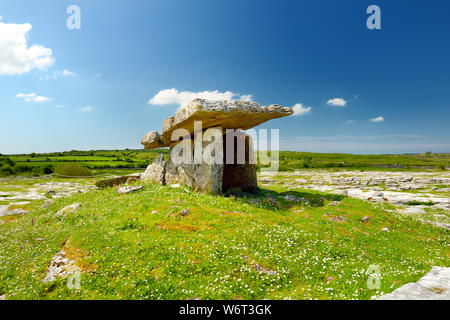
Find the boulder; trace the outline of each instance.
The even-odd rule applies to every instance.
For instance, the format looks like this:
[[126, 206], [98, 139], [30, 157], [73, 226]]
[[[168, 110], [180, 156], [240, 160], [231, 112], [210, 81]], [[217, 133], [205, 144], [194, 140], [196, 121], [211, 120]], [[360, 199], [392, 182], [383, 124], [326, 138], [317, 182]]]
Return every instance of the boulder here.
[[142, 143], [145, 147], [145, 149], [151, 149], [164, 147], [164, 143], [161, 141], [161, 137], [157, 131], [152, 131], [144, 135], [144, 136], [141, 141], [141, 145]]
[[160, 154], [153, 163], [148, 166], [144, 173], [141, 174], [140, 179], [142, 181], [148, 181], [150, 180], [160, 184], [165, 184], [166, 163], [164, 160], [164, 154]]
[[76, 273], [80, 273], [82, 270], [77, 266], [75, 261], [68, 258], [64, 250], [59, 251], [52, 259], [48, 268], [48, 272], [43, 280], [44, 283], [50, 282], [55, 280], [58, 278], [63, 278]]
[[450, 268], [446, 267], [433, 267], [431, 271], [429, 272], [415, 283], [408, 283], [395, 290], [391, 293], [382, 296], [377, 300], [450, 300]]
[[58, 217], [64, 214], [75, 211], [82, 207], [82, 204], [80, 203], [76, 203], [69, 205], [63, 208], [57, 212], [54, 216], [54, 217]]
[[127, 187], [122, 187], [117, 189], [117, 193], [122, 194], [126, 194], [141, 190], [144, 187], [140, 186], [125, 186]]
[[285, 197], [284, 195], [284, 199], [287, 201], [296, 202], [300, 202], [309, 203], [309, 201], [308, 200], [304, 198], [300, 198], [295, 196], [290, 195], [286, 195]]
[[97, 187], [102, 189], [105, 188], [117, 186], [128, 183], [132, 181], [136, 181], [140, 179], [141, 174], [139, 173], [135, 173], [133, 174], [122, 176], [118, 176], [111, 178], [101, 180], [96, 182], [95, 184]]

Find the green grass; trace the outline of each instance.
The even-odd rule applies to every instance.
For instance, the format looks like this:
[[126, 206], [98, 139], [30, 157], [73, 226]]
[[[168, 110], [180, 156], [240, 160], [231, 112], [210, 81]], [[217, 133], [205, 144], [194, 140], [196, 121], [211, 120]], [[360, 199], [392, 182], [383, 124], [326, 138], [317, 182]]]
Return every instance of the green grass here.
[[405, 204], [408, 205], [413, 206], [418, 205], [422, 205], [431, 206], [435, 204], [431, 201], [426, 201], [428, 202], [414, 200], [412, 201], [410, 201]]
[[[447, 230], [421, 223], [411, 218], [386, 212], [390, 205], [378, 205], [351, 198], [302, 190], [288, 191], [280, 186], [262, 190], [252, 197], [228, 197], [191, 192], [183, 187], [178, 189], [147, 183], [142, 191], [120, 196], [112, 189], [86, 193], [56, 200], [51, 206], [20, 217], [0, 219], [8, 221], [0, 225], [0, 294], [6, 294], [8, 299], [261, 299], [366, 299], [389, 292], [406, 283], [416, 281], [434, 266], [450, 267], [449, 235]], [[64, 279], [45, 284], [41, 283], [51, 259], [63, 247], [83, 270], [80, 290], [68, 290]], [[366, 284], [368, 277], [365, 272], [372, 265], [380, 266], [382, 278], [380, 290], [369, 290]], [[81, 202], [83, 206], [80, 210], [58, 218], [52, 217], [58, 210], [75, 202]], [[287, 194], [307, 198], [311, 205], [286, 202], [282, 197]], [[266, 196], [275, 197], [282, 207], [277, 210]], [[264, 274], [254, 269], [257, 263], [264, 271], [277, 271], [276, 275]], [[346, 221], [335, 222], [328, 219], [337, 216], [345, 217]], [[183, 217], [177, 213], [183, 209], [189, 209], [190, 213]], [[366, 224], [359, 221], [364, 215], [372, 217]], [[329, 206], [330, 201], [340, 201], [338, 206]], [[387, 226], [391, 232], [380, 231]]]
[[337, 153], [317, 153], [303, 152], [281, 151], [279, 165], [281, 171], [290, 171], [296, 169], [319, 168], [334, 168], [338, 169], [342, 168], [349, 169], [372, 170], [399, 170], [403, 171], [408, 170], [419, 170], [428, 169], [441, 170], [450, 167], [450, 154], [412, 154], [390, 155], [360, 155]]

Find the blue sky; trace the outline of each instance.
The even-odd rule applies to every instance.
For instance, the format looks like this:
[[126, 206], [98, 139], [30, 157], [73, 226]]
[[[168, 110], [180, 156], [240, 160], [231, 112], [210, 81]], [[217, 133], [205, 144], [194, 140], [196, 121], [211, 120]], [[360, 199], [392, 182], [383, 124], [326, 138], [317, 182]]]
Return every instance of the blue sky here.
[[[92, 1], [16, 0], [1, 2], [0, 10], [0, 153], [23, 153], [71, 150], [141, 148], [140, 139], [148, 131], [161, 129], [162, 120], [174, 113], [183, 97], [202, 92], [237, 98], [249, 95], [261, 105], [278, 104], [297, 107], [303, 114], [268, 122], [258, 128], [280, 128], [280, 146], [282, 150], [365, 153], [450, 152], [450, 26], [448, 19], [449, 1], [367, 1], [357, 0], [335, 1], [241, 1], [230, 0]], [[381, 30], [369, 30], [366, 26], [366, 7], [376, 3], [381, 9]], [[74, 4], [81, 8], [81, 30], [70, 30], [66, 27], [67, 7]]]

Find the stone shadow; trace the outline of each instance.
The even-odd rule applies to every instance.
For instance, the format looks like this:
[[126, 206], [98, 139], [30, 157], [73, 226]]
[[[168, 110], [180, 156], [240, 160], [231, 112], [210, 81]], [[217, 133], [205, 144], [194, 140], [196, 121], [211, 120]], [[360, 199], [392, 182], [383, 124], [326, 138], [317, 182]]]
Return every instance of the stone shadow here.
[[[226, 193], [224, 197], [233, 197], [237, 200], [257, 206], [272, 210], [287, 209], [297, 206], [322, 207], [331, 202], [339, 202], [348, 196], [335, 194], [324, 194], [291, 190], [279, 192], [269, 189], [263, 188], [259, 188], [254, 192]], [[291, 199], [285, 199], [286, 196], [291, 196]]]

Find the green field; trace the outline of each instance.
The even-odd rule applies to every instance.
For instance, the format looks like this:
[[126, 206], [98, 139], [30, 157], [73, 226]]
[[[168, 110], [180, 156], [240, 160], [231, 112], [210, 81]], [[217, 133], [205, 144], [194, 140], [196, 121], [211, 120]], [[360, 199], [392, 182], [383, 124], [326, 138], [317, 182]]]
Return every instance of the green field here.
[[421, 170], [426, 169], [444, 169], [450, 167], [450, 153], [440, 154], [435, 154], [431, 153], [423, 154], [380, 155], [360, 155], [333, 153], [316, 153], [300, 152], [282, 151], [280, 154], [280, 171], [291, 171], [292, 169], [315, 168], [340, 168], [361, 169], [376, 170], [391, 169], [412, 170], [417, 169]]
[[[31, 174], [36, 175], [53, 172], [62, 164], [75, 164], [95, 170], [118, 168], [145, 168], [161, 153], [168, 153], [169, 149], [160, 149], [158, 150], [108, 150], [86, 151], [72, 151], [42, 154], [32, 154], [0, 155], [0, 175], [23, 174]], [[367, 155], [333, 154], [300, 152], [280, 151], [279, 166], [280, 171], [291, 171], [299, 169], [318, 168], [324, 168], [374, 170], [444, 170], [450, 166], [450, 154], [435, 154], [431, 153], [423, 154], [387, 155]]]
[[[57, 199], [48, 208], [39, 208], [25, 216], [4, 217], [0, 229], [0, 295], [5, 294], [8, 299], [353, 299], [369, 299], [392, 291], [403, 284], [416, 281], [435, 265], [450, 267], [449, 235], [447, 230], [422, 223], [411, 217], [387, 212], [394, 207], [387, 204], [376, 204], [339, 195], [333, 195], [299, 189], [291, 190], [278, 186], [261, 189], [258, 194], [243, 196], [230, 196], [202, 194], [183, 188], [175, 188], [148, 183], [140, 183], [144, 189], [131, 194], [119, 195], [113, 188]], [[43, 283], [51, 258], [63, 248], [82, 270], [80, 288], [71, 290], [66, 284], [67, 279], [61, 279], [48, 283]], [[80, 210], [58, 217], [53, 216], [59, 209], [76, 202], [83, 204]], [[380, 270], [380, 289], [368, 286], [373, 268]], [[308, 199], [309, 204], [286, 201], [283, 197], [288, 194]], [[190, 210], [186, 216], [179, 213], [184, 209]], [[363, 216], [371, 217], [365, 222], [360, 221]]]
[[28, 174], [37, 175], [54, 172], [60, 166], [69, 164], [81, 166], [94, 170], [115, 169], [124, 169], [129, 168], [138, 169], [142, 169], [148, 166], [157, 157], [159, 153], [167, 153], [169, 150], [108, 150], [86, 151], [72, 151], [42, 154], [26, 154], [6, 155], [0, 156], [0, 175]]

